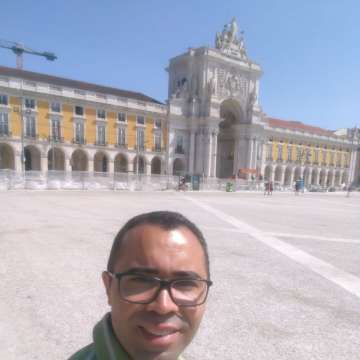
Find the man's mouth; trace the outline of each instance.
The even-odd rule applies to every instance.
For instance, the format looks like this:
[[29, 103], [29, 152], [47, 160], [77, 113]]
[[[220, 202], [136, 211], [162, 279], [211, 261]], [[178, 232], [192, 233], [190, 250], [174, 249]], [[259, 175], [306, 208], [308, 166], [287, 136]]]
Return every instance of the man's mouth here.
[[180, 334], [178, 328], [168, 327], [146, 327], [140, 326], [139, 328], [142, 336], [145, 340], [153, 346], [162, 348], [163, 347], [167, 347], [174, 343], [177, 339]]

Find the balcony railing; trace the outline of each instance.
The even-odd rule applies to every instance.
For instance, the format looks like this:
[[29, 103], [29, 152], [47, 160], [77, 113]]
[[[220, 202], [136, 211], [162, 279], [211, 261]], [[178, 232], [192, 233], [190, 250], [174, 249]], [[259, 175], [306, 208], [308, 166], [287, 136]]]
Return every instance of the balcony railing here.
[[25, 139], [36, 140], [38, 139], [39, 135], [37, 134], [26, 134], [25, 132], [24, 137]]
[[163, 152], [165, 149], [159, 146], [154, 146], [152, 150], [154, 152]]
[[135, 147], [136, 150], [141, 151], [145, 151], [145, 145], [141, 144], [137, 144]]
[[128, 148], [128, 144], [122, 143], [117, 143], [119, 144], [115, 144], [115, 147], [119, 148], [126, 149]]
[[73, 138], [72, 143], [82, 145], [86, 144], [86, 139], [84, 138]]
[[94, 144], [94, 145], [99, 146], [106, 146], [109, 144], [107, 142], [101, 141], [96, 141]]
[[48, 141], [51, 142], [62, 143], [64, 142], [64, 138], [59, 136], [48, 136]]

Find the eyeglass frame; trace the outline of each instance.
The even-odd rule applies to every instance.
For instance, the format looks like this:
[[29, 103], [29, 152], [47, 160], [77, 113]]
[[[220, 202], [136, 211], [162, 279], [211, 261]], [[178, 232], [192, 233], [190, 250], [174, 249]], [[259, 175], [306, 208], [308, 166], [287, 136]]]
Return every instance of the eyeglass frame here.
[[[162, 289], [166, 289], [171, 299], [177, 306], [182, 307], [193, 307], [202, 305], [206, 302], [208, 295], [210, 286], [213, 286], [213, 281], [196, 277], [186, 277], [176, 278], [169, 280], [165, 280], [155, 276], [151, 276], [137, 273], [131, 270], [125, 272], [113, 273], [109, 271], [105, 271], [113, 278], [118, 280], [119, 288], [119, 293], [122, 300], [129, 303], [134, 304], [147, 305], [155, 301], [159, 295]], [[128, 275], [137, 275], [146, 277], [155, 280], [159, 283], [159, 287], [150, 301], [144, 302], [138, 302], [130, 301], [122, 296], [120, 289], [120, 284], [121, 278]], [[182, 305], [184, 304], [179, 305], [176, 300], [174, 300], [172, 293], [171, 286], [174, 282], [183, 280], [195, 280], [204, 282], [207, 284], [205, 297], [201, 303], [188, 305]]]

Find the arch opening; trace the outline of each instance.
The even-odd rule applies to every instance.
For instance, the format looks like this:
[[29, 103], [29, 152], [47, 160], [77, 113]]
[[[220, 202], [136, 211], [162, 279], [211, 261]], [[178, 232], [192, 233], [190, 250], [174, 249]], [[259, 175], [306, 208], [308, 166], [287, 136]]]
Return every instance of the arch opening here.
[[10, 169], [15, 170], [15, 157], [13, 148], [9, 145], [4, 143], [0, 143], [0, 169]]
[[88, 171], [88, 159], [87, 155], [84, 150], [78, 149], [72, 153], [71, 160], [72, 171]]
[[128, 170], [128, 161], [125, 155], [121, 154], [117, 154], [114, 161], [114, 171], [117, 172], [127, 172]]
[[48, 151], [48, 170], [52, 170], [63, 171], [65, 170], [65, 157], [64, 153], [61, 149], [57, 148], [53, 148]]
[[41, 169], [41, 157], [40, 150], [36, 147], [32, 145], [27, 145], [24, 149], [25, 171], [40, 171]]
[[94, 171], [97, 172], [102, 172], [106, 173], [108, 170], [108, 159], [105, 153], [99, 151], [95, 153], [94, 160]]
[[235, 99], [228, 99], [223, 101], [220, 107], [220, 117], [222, 120], [219, 125], [219, 131], [217, 145], [216, 175], [220, 178], [228, 178], [238, 173], [238, 170], [243, 167], [242, 164], [243, 159], [241, 158], [246, 154], [243, 154], [236, 149], [236, 140], [238, 137], [238, 133], [237, 126], [245, 123], [245, 119], [244, 114], [240, 105]]
[[133, 164], [134, 172], [138, 174], [144, 174], [145, 172], [145, 164], [146, 164], [145, 160], [143, 156], [135, 156], [134, 161], [133, 159]]
[[159, 157], [154, 157], [151, 162], [151, 174], [161, 174], [161, 161]]
[[173, 175], [183, 175], [185, 172], [185, 165], [183, 160], [179, 158], [177, 158], [174, 160], [173, 167]]

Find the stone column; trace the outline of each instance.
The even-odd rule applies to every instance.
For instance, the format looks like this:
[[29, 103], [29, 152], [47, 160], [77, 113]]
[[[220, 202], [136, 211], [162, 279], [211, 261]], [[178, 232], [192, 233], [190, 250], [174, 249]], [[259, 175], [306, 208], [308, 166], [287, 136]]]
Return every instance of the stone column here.
[[305, 167], [303, 166], [301, 166], [300, 169], [300, 176], [302, 180], [303, 178], [305, 184], [304, 174]]
[[332, 176], [330, 186], [333, 187], [335, 183], [335, 179], [336, 173], [335, 171], [332, 171]]
[[240, 153], [239, 155], [240, 149], [240, 145], [241, 139], [239, 138], [235, 138], [234, 143], [234, 151], [233, 168], [233, 174], [237, 176], [239, 169], [239, 163]]
[[194, 172], [195, 151], [195, 130], [191, 129], [190, 138], [190, 142], [189, 161], [189, 168], [188, 170], [190, 174], [193, 174]]
[[89, 159], [88, 162], [88, 171], [89, 173], [93, 173], [94, 171], [94, 161], [91, 159]]
[[284, 184], [285, 176], [286, 166], [282, 165], [284, 166], [281, 167], [282, 171], [280, 179], [280, 185], [283, 186]]
[[321, 170], [317, 169], [315, 177], [315, 185], [317, 186], [319, 185], [320, 171]]
[[41, 163], [40, 166], [42, 174], [43, 173], [47, 173], [48, 169], [48, 160], [47, 155], [41, 155], [41, 161], [40, 159]]
[[65, 172], [71, 172], [72, 170], [71, 163], [71, 159], [69, 157], [65, 157]]
[[146, 164], [146, 170], [145, 168], [146, 174], [147, 175], [151, 175], [151, 164], [152, 163], [148, 162]]
[[256, 138], [254, 138], [253, 141], [253, 157], [252, 168], [256, 169], [258, 165], [258, 159], [259, 155], [258, 153], [259, 149], [258, 146], [258, 142]]
[[174, 144], [176, 140], [175, 138], [175, 134], [174, 130], [170, 128], [169, 130], [168, 145], [168, 151], [167, 170], [167, 174], [169, 174], [169, 175], [173, 173], [172, 165], [174, 158]]
[[135, 159], [132, 159], [128, 161], [128, 169], [127, 169], [129, 173], [133, 173], [134, 169], [134, 167], [133, 160]]
[[16, 152], [15, 157], [15, 164], [14, 162], [15, 171], [20, 173], [22, 170], [22, 162], [21, 164], [22, 159], [21, 158], [22, 152], [21, 150], [18, 152]]
[[351, 149], [350, 157], [349, 170], [348, 175], [349, 179], [348, 183], [351, 184], [354, 182], [356, 176], [357, 158], [357, 150], [354, 148]]
[[196, 137], [196, 150], [195, 169], [196, 173], [201, 174], [203, 174], [203, 152], [204, 154], [203, 147], [203, 138], [202, 129], [201, 129], [197, 132]]
[[114, 162], [113, 160], [109, 160], [108, 163], [108, 170], [109, 174], [114, 174]]
[[328, 174], [328, 170], [326, 170], [325, 173], [323, 182], [323, 186], [326, 187], [327, 185]]
[[294, 179], [295, 168], [292, 168], [290, 174], [290, 179], [289, 184], [292, 188], [293, 185]]
[[205, 165], [204, 172], [206, 177], [210, 177], [211, 175], [212, 155], [212, 136], [210, 130], [207, 129], [204, 135], [204, 157]]
[[218, 132], [216, 131], [212, 133], [213, 138], [212, 145], [213, 149], [212, 150], [212, 158], [211, 175], [212, 177], [216, 177], [217, 158], [217, 148]]
[[249, 138], [247, 142], [248, 144], [248, 151], [247, 166], [245, 167], [250, 168], [252, 168], [253, 158], [253, 149], [254, 151], [253, 144], [253, 139], [251, 138]]
[[270, 182], [271, 180], [274, 184], [275, 178], [275, 168], [272, 164], [271, 166], [271, 171]]

